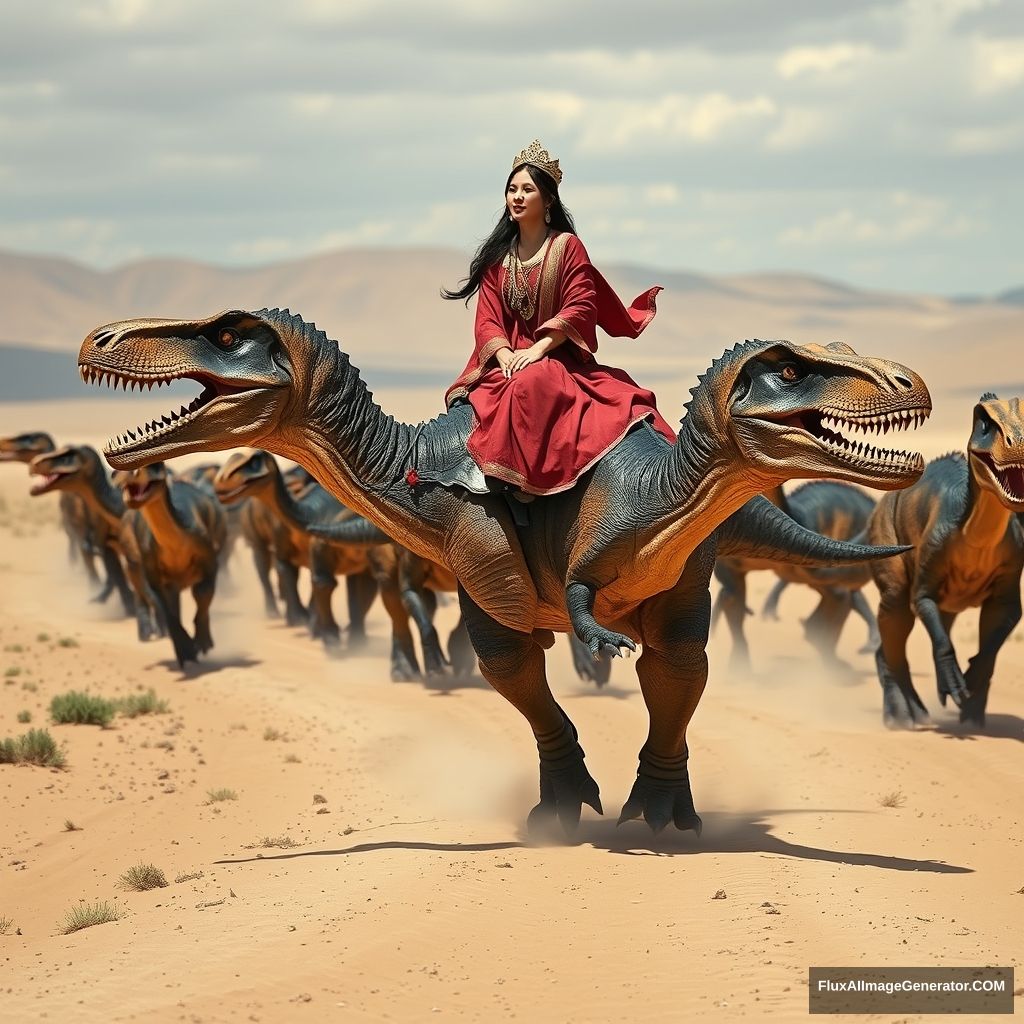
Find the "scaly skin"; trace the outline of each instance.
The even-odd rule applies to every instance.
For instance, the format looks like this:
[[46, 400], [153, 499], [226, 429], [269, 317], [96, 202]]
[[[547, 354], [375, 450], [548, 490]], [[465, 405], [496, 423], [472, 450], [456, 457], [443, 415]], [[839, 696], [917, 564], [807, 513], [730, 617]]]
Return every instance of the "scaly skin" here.
[[[748, 572], [767, 569], [774, 571], [780, 580], [769, 596], [762, 614], [769, 618], [778, 618], [775, 610], [779, 596], [786, 585], [796, 583], [807, 585], [819, 594], [819, 605], [804, 623], [807, 638], [830, 666], [843, 665], [834, 652], [849, 610], [856, 610], [869, 625], [869, 637], [865, 651], [873, 653], [879, 645], [874, 615], [858, 591], [871, 579], [870, 569], [864, 564], [826, 569], [777, 561], [746, 558], [718, 558], [714, 573], [721, 586], [714, 605], [713, 622], [724, 614], [734, 641], [729, 665], [736, 670], [750, 670], [749, 651], [743, 629], [744, 617], [750, 613], [746, 603], [746, 576]], [[858, 488], [832, 481], [810, 481], [786, 496], [780, 486], [765, 496], [806, 528], [825, 536], [840, 540], [853, 540], [864, 531], [875, 505], [874, 500]]]
[[[897, 363], [858, 356], [846, 346], [798, 346], [783, 342], [746, 342], [715, 362], [696, 387], [675, 446], [644, 425], [631, 432], [574, 489], [530, 504], [530, 526], [517, 532], [505, 496], [438, 486], [425, 480], [456, 448], [463, 453], [468, 417], [459, 409], [415, 429], [383, 415], [345, 355], [316, 328], [283, 311], [234, 312], [196, 321], [135, 320], [106, 325], [85, 338], [79, 359], [84, 378], [149, 383], [189, 377], [203, 383], [203, 394], [175, 419], [112, 440], [106, 454], [112, 465], [128, 467], [187, 452], [255, 444], [303, 464], [343, 502], [413, 552], [446, 566], [459, 580], [461, 606], [483, 676], [528, 719], [539, 747], [542, 800], [530, 815], [531, 826], [557, 819], [569, 830], [578, 822], [582, 802], [601, 810], [597, 785], [586, 770], [575, 730], [554, 699], [544, 676], [544, 649], [553, 643], [552, 630], [573, 631], [595, 652], [645, 643], [636, 667], [650, 715], [650, 730], [624, 818], [643, 816], [652, 827], [699, 828], [687, 774], [686, 728], [704, 687], [710, 604], [708, 584], [720, 535], [731, 554], [764, 511], [753, 497], [790, 478], [832, 477], [885, 489], [907, 486], [921, 474], [921, 457], [852, 449], [822, 419], [905, 426], [926, 416], [931, 402], [922, 379]], [[753, 547], [768, 552], [781, 537], [800, 555], [828, 550], [837, 561], [895, 553], [849, 546], [802, 532], [759, 528]]]
[[[220, 551], [224, 543], [226, 531], [224, 516], [219, 504], [209, 492], [179, 479], [170, 478], [161, 462], [133, 470], [121, 471], [117, 478], [127, 509], [121, 528], [122, 547], [133, 577], [156, 604], [160, 617], [172, 640], [176, 658], [181, 668], [213, 648], [210, 620], [210, 607], [215, 593]], [[180, 592], [186, 588], [190, 589], [196, 605], [194, 636], [190, 636], [181, 623]]]
[[[101, 583], [95, 567], [94, 526], [88, 507], [82, 499], [67, 491], [62, 491], [59, 496], [59, 505], [62, 527], [68, 539], [68, 559], [73, 565], [80, 557], [90, 583], [100, 587]], [[29, 465], [36, 456], [57, 450], [52, 436], [44, 432], [27, 432], [0, 439], [0, 462], [17, 462]], [[106, 600], [113, 589], [113, 584], [109, 582], [102, 591], [102, 600]]]
[[29, 473], [43, 478], [32, 486], [30, 493], [37, 496], [55, 491], [71, 495], [83, 505], [87, 512], [89, 547], [100, 555], [106, 570], [107, 584], [94, 600], [104, 601], [115, 588], [120, 595], [125, 615], [132, 615], [136, 608], [123, 570], [119, 537], [120, 523], [124, 508], [119, 492], [110, 482], [98, 453], [89, 446], [66, 446], [37, 456], [29, 463]]
[[[1024, 419], [1018, 397], [1003, 402], [987, 392], [975, 407], [967, 454], [953, 453], [930, 462], [920, 481], [903, 493], [883, 496], [870, 522], [869, 535], [873, 543], [905, 543], [914, 545], [904, 556], [871, 566], [880, 594], [878, 621], [882, 640], [876, 659], [883, 696], [883, 720], [889, 728], [908, 727], [929, 720], [926, 709], [912, 684], [905, 645], [916, 618], [922, 621], [931, 639], [940, 702], [951, 695], [959, 706], [961, 721], [983, 729], [990, 685], [997, 654], [1021, 617], [1021, 575], [1024, 564], [1024, 530], [1017, 518], [1024, 509]], [[980, 607], [979, 650], [962, 672], [949, 632], [958, 614], [971, 607]]]
[[[237, 503], [223, 507], [226, 535], [219, 557], [220, 567], [219, 572], [222, 577], [228, 577], [230, 561], [237, 543], [243, 534], [242, 523], [242, 515], [243, 503]], [[181, 480], [194, 486], [216, 497], [213, 484], [216, 475], [221, 466], [215, 462], [207, 462], [192, 466], [187, 469], [179, 471], [178, 476]]]

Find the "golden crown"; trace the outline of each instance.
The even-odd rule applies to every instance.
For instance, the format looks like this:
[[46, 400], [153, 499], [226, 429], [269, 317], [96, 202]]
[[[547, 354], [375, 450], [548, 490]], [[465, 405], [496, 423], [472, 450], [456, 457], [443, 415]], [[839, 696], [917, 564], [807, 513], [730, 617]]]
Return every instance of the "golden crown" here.
[[560, 168], [558, 159], [553, 159], [547, 150], [541, 146], [539, 140], [535, 140], [515, 157], [512, 167], [513, 170], [525, 164], [537, 167], [546, 173], [555, 181], [556, 185], [560, 184], [562, 177], [562, 172]]

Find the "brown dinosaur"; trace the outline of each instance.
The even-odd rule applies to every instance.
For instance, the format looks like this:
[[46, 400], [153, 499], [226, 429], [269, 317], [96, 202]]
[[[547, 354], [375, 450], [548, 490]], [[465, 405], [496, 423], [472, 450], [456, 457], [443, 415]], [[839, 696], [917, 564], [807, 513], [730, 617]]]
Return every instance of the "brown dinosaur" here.
[[[121, 472], [118, 479], [127, 509], [121, 528], [121, 544], [125, 559], [138, 589], [143, 589], [154, 599], [161, 620], [171, 639], [180, 668], [214, 647], [210, 626], [210, 607], [215, 593], [220, 551], [225, 539], [225, 520], [219, 504], [207, 491], [181, 480], [169, 477], [162, 462], [156, 462], [145, 467]], [[190, 588], [196, 606], [194, 636], [190, 636], [181, 623], [180, 592]]]
[[[230, 571], [229, 566], [236, 545], [242, 534], [241, 512], [243, 507], [240, 503], [222, 507], [225, 521], [225, 540], [219, 556], [220, 563], [219, 576], [227, 576]], [[216, 497], [213, 484], [214, 479], [221, 466], [215, 462], [203, 462], [178, 471], [177, 476], [183, 481], [201, 489]]]
[[[109, 588], [118, 592], [126, 615], [134, 614], [135, 604], [122, 567], [119, 537], [120, 522], [125, 508], [119, 492], [110, 482], [99, 454], [90, 446], [65, 446], [36, 456], [29, 465], [30, 474], [43, 478], [31, 487], [30, 494], [37, 496], [55, 491], [71, 494], [82, 502], [88, 513], [90, 547], [99, 554], [105, 568]], [[106, 599], [102, 591], [94, 600]]]
[[[298, 624], [302, 607], [297, 588], [299, 568], [310, 568], [312, 579], [312, 631], [333, 653], [340, 644], [340, 631], [330, 606], [337, 575], [345, 575], [349, 581], [350, 639], [357, 646], [365, 637], [365, 616], [376, 594], [378, 575], [370, 564], [369, 546], [354, 539], [346, 545], [330, 545], [311, 536], [309, 526], [324, 516], [351, 518], [354, 514], [346, 510], [317, 484], [309, 485], [292, 472], [290, 485], [271, 454], [257, 449], [243, 449], [232, 454], [215, 478], [214, 487], [220, 501], [227, 505], [243, 500], [247, 502], [246, 526], [262, 547], [253, 546], [268, 608], [270, 603], [268, 554], [274, 557], [284, 600], [289, 611], [289, 624]], [[371, 543], [390, 543], [373, 529]]]
[[[902, 556], [871, 567], [880, 595], [878, 620], [882, 643], [875, 657], [883, 693], [883, 720], [888, 727], [909, 727], [928, 720], [927, 712], [913, 685], [906, 654], [906, 642], [917, 618], [924, 624], [931, 641], [940, 702], [952, 696], [960, 708], [961, 721], [983, 728], [990, 685], [998, 652], [1021, 618], [1021, 576], [1024, 565], [1024, 530], [1016, 517], [1024, 510], [1024, 418], [1019, 397], [1000, 402], [993, 393], [985, 393], [974, 408], [972, 430], [965, 455], [953, 452], [929, 463], [921, 479], [904, 493], [884, 495], [871, 520], [868, 533], [873, 542], [914, 545]], [[959, 613], [980, 606], [979, 649], [963, 672], [949, 634]]]
[[[68, 540], [68, 558], [73, 564], [80, 559], [90, 583], [98, 587], [102, 584], [95, 566], [95, 554], [92, 517], [85, 502], [76, 495], [68, 491], [60, 491], [59, 496], [59, 509], [62, 527]], [[37, 455], [55, 451], [56, 446], [52, 436], [44, 432], [31, 431], [0, 438], [0, 462], [18, 462], [28, 466]], [[109, 582], [95, 600], [106, 600], [113, 588]]]
[[674, 446], [641, 422], [572, 489], [529, 505], [530, 525], [517, 528], [505, 493], [495, 493], [465, 453], [473, 412], [464, 405], [415, 428], [383, 414], [348, 358], [325, 334], [286, 311], [227, 311], [202, 320], [130, 320], [105, 325], [86, 336], [78, 360], [85, 380], [156, 383], [191, 377], [203, 391], [181, 412], [110, 440], [105, 453], [113, 466], [128, 467], [191, 451], [220, 450], [247, 441], [302, 463], [342, 501], [412, 551], [447, 566], [459, 580], [462, 609], [483, 676], [527, 718], [539, 746], [542, 798], [531, 814], [531, 825], [558, 817], [565, 828], [575, 827], [583, 801], [600, 811], [598, 786], [587, 771], [576, 731], [549, 691], [544, 670], [544, 650], [553, 643], [552, 630], [573, 631], [594, 651], [645, 645], [636, 667], [651, 722], [636, 778], [620, 820], [643, 816], [652, 827], [699, 828], [687, 774], [686, 728], [706, 684], [709, 581], [719, 541], [724, 554], [752, 541], [763, 557], [786, 545], [799, 557], [870, 558], [897, 552], [844, 544], [809, 533], [757, 495], [790, 478], [833, 477], [884, 489], [907, 486], [924, 470], [922, 457], [849, 442], [839, 431], [853, 421], [879, 430], [916, 424], [931, 411], [927, 387], [913, 371], [888, 360], [860, 357], [846, 345], [800, 346], [782, 341], [745, 341], [714, 362], [698, 382]]

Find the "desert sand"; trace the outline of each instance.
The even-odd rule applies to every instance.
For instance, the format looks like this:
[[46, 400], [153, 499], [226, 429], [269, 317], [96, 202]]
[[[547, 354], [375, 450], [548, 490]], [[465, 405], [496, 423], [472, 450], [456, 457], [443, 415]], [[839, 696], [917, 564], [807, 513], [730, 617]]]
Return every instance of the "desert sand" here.
[[[1024, 632], [1010, 638], [998, 663], [985, 734], [966, 734], [936, 700], [927, 639], [919, 626], [910, 642], [916, 685], [933, 713], [935, 724], [912, 733], [889, 733], [881, 724], [880, 693], [860, 620], [849, 621], [839, 649], [851, 672], [829, 676], [803, 639], [800, 620], [814, 605], [810, 591], [787, 590], [778, 623], [747, 619], [755, 672], [746, 678], [729, 672], [725, 630], [712, 637], [710, 683], [690, 729], [691, 777], [704, 834], [652, 833], [641, 823], [614, 824], [633, 778], [647, 719], [630, 661], [618, 662], [603, 692], [575, 678], [564, 639], [548, 657], [551, 686], [577, 726], [607, 814], [586, 810], [574, 843], [536, 846], [524, 833], [525, 815], [536, 799], [536, 752], [527, 724], [480, 679], [429, 686], [388, 681], [386, 616], [374, 608], [367, 652], [332, 660], [301, 631], [264, 618], [249, 552], [240, 546], [213, 606], [214, 652], [196, 668], [178, 671], [168, 640], [139, 644], [133, 624], [90, 602], [83, 577], [68, 568], [53, 496], [30, 500], [24, 466], [0, 466], [0, 694], [0, 737], [22, 734], [21, 711], [65, 745], [68, 769], [0, 766], [0, 917], [11, 924], [0, 940], [0, 1015], [5, 1020], [258, 1022], [400, 1020], [659, 1021], [805, 1018], [808, 965], [1019, 965], [1024, 953], [1024, 861], [1020, 823], [1024, 763]], [[46, 426], [59, 438], [98, 442], [133, 417], [122, 399], [0, 405], [0, 433]], [[115, 720], [111, 728], [47, 724], [51, 697], [80, 687], [110, 698], [152, 688], [170, 706], [167, 714]], [[125, 917], [69, 935], [60, 934], [65, 913], [81, 901], [115, 900]], [[138, 894], [118, 890], [119, 875], [143, 861], [162, 868], [170, 885]], [[920, 446], [931, 456], [964, 443], [971, 403], [962, 399], [963, 431], [922, 430]], [[382, 397], [412, 418], [430, 410], [431, 394], [394, 392]], [[953, 632], [962, 659], [974, 651], [977, 617], [966, 613]], [[753, 575], [751, 605], [758, 609], [774, 577]], [[442, 635], [456, 622], [451, 602], [438, 612]], [[232, 788], [238, 800], [209, 803], [208, 792]]]

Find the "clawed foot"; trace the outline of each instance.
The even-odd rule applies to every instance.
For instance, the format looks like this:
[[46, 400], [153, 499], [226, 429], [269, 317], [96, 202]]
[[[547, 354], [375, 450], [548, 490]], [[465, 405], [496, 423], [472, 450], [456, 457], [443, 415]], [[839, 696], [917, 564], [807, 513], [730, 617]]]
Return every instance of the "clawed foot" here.
[[533, 835], [550, 834], [556, 818], [566, 836], [572, 836], [580, 821], [582, 805], [586, 804], [599, 814], [603, 814], [598, 785], [585, 767], [584, 752], [577, 741], [575, 727], [566, 719], [567, 728], [563, 745], [555, 752], [540, 750], [540, 801], [530, 812], [527, 822], [528, 831]]
[[655, 834], [660, 832], [671, 822], [681, 831], [693, 830], [699, 837], [702, 830], [702, 822], [694, 807], [685, 759], [671, 769], [667, 765], [655, 766], [648, 757], [641, 755], [640, 767], [629, 797], [623, 807], [618, 820], [619, 824], [642, 817]]
[[590, 628], [585, 635], [581, 635], [580, 638], [589, 650], [595, 661], [603, 656], [612, 657], [621, 657], [624, 650], [634, 653], [637, 649], [636, 643], [629, 637], [595, 625]]
[[184, 670], [187, 662], [198, 662], [198, 651], [194, 641], [187, 637], [182, 640], [174, 643], [175, 654], [180, 668]]
[[947, 697], [951, 697], [958, 707], [962, 707], [969, 697], [969, 691], [967, 682], [957, 666], [945, 667], [937, 672], [937, 683], [938, 695], [941, 705], [946, 707]]
[[392, 650], [390, 675], [393, 682], [404, 682], [417, 681], [422, 678], [418, 665], [410, 660], [408, 656], [396, 645]]
[[883, 686], [883, 722], [888, 729], [911, 729], [918, 725], [928, 724], [930, 720], [929, 714], [915, 693], [906, 694], [895, 684]]

